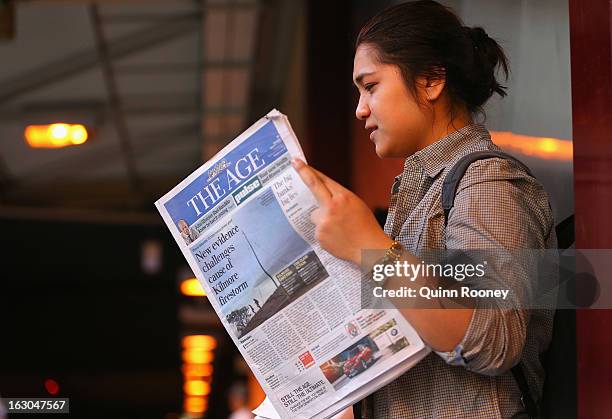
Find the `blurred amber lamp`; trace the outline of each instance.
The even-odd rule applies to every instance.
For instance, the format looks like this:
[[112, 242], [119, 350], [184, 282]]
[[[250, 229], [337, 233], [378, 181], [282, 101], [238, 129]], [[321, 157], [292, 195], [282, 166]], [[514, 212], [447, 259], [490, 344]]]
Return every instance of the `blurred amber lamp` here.
[[182, 281], [180, 285], [180, 289], [182, 294], [188, 296], [207, 296], [202, 286], [196, 278], [190, 278]]
[[187, 380], [184, 385], [184, 391], [186, 395], [191, 396], [207, 396], [210, 392], [211, 388], [209, 383], [205, 381], [201, 380]]
[[217, 344], [216, 340], [214, 337], [207, 335], [190, 335], [182, 337], [182, 343], [184, 348], [194, 348], [203, 350], [207, 351], [211, 351], [215, 349]]
[[89, 133], [84, 125], [78, 124], [55, 123], [47, 125], [30, 125], [25, 128], [24, 134], [27, 144], [33, 148], [59, 148], [76, 145], [80, 145], [86, 142], [89, 137]]
[[543, 137], [537, 137], [518, 134], [511, 132], [498, 132], [492, 131], [491, 136], [494, 143], [503, 149], [509, 152], [514, 152], [537, 158], [549, 160], [560, 160], [571, 161], [573, 158], [573, 144], [571, 140]]

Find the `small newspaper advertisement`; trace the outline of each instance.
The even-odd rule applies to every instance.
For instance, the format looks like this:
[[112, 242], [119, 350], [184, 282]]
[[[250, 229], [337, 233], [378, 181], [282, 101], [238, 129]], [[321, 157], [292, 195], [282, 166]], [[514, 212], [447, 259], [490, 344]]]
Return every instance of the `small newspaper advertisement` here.
[[361, 272], [358, 266], [336, 258], [322, 249], [314, 237], [314, 226], [310, 220], [310, 213], [317, 208], [317, 202], [290, 163], [293, 157], [305, 158], [298, 141], [285, 115], [273, 110], [253, 125], [216, 155], [156, 202], [156, 206], [206, 293], [219, 318], [262, 386], [275, 410], [281, 418], [327, 418], [358, 401], [403, 373], [429, 352], [417, 334], [398, 311], [393, 309], [362, 309], [360, 287]]

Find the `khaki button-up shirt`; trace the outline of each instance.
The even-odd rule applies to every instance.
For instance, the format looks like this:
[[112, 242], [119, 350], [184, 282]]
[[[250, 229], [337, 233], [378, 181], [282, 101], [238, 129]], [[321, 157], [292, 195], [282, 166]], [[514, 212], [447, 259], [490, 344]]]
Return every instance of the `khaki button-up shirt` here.
[[[472, 124], [446, 136], [406, 159], [403, 171], [394, 184], [385, 232], [414, 253], [424, 249], [535, 249], [556, 248], [554, 223], [548, 197], [541, 185], [514, 162], [499, 158], [494, 158], [477, 161], [468, 168], [458, 187], [454, 205], [445, 228], [441, 200], [442, 183], [447, 172], [460, 157], [475, 151], [500, 149], [491, 141], [488, 131], [481, 125]], [[362, 416], [379, 419], [430, 418], [509, 418], [524, 410], [520, 400], [520, 391], [509, 369], [521, 361], [534, 401], [540, 398], [544, 377], [539, 355], [548, 345], [551, 339], [553, 310], [504, 310], [477, 306], [464, 338], [452, 353], [432, 353], [412, 369], [365, 400]]]

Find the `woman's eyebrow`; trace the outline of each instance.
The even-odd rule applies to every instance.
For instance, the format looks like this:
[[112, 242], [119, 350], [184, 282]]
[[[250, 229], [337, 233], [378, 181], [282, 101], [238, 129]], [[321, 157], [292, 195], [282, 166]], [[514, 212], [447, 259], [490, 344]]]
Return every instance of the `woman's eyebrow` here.
[[359, 75], [355, 77], [354, 82], [354, 84], [358, 86], [363, 84], [363, 78], [370, 75], [374, 74], [374, 72], [363, 72], [365, 73], [360, 73]]

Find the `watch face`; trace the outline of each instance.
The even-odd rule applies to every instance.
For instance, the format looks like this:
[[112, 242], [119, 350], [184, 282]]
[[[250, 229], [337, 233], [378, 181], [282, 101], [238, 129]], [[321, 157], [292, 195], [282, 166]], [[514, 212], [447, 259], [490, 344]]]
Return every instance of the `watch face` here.
[[400, 251], [404, 249], [403, 248], [401, 244], [399, 242], [395, 241], [394, 241], [391, 246], [391, 249]]
[[389, 249], [394, 255], [397, 255], [397, 257], [400, 257], [403, 250], [403, 246], [399, 243], [400, 242], [394, 241], [391, 245]]

